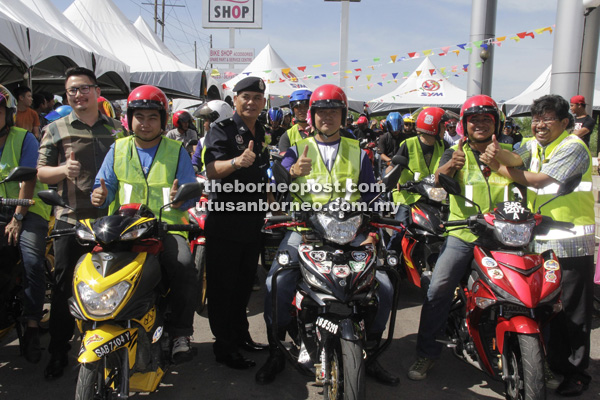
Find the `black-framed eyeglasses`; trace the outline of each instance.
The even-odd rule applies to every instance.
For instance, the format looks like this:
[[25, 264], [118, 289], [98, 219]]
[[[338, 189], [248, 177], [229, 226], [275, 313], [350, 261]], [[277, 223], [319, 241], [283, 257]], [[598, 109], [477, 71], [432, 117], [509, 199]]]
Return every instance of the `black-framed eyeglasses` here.
[[72, 87], [66, 90], [66, 93], [71, 96], [75, 96], [76, 95], [78, 91], [82, 94], [89, 94], [91, 89], [91, 88], [95, 88], [99, 86], [97, 85], [82, 85], [78, 87]]
[[531, 124], [534, 125], [539, 125], [540, 123], [544, 123], [544, 125], [548, 125], [555, 121], [559, 120], [559, 118], [553, 117], [547, 117], [549, 118], [537, 119], [532, 119]]

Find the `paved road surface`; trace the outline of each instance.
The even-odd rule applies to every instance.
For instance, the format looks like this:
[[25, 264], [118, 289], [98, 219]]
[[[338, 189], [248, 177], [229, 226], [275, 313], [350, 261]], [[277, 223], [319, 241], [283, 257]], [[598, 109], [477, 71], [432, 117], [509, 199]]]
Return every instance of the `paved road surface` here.
[[[156, 393], [148, 394], [136, 394], [131, 398], [156, 400], [241, 399], [322, 399], [320, 388], [289, 365], [272, 385], [260, 386], [254, 383], [254, 374], [267, 357], [266, 353], [247, 354], [257, 362], [258, 366], [248, 371], [235, 371], [215, 362], [212, 352], [212, 338], [206, 316], [196, 316], [193, 344], [198, 350], [198, 354], [191, 363], [171, 368]], [[393, 343], [381, 359], [382, 364], [401, 377], [401, 384], [394, 388], [381, 385], [368, 377], [367, 397], [373, 399], [503, 399], [503, 383], [492, 380], [484, 373], [456, 358], [447, 349], [425, 382], [414, 382], [406, 379], [406, 373], [415, 356], [414, 350], [420, 310], [420, 292], [404, 282], [401, 286], [400, 302]], [[43, 377], [43, 370], [48, 360], [47, 352], [38, 365], [28, 364], [18, 353], [17, 341], [9, 339], [0, 344], [0, 399], [73, 399], [77, 375], [76, 350], [80, 345], [76, 342], [70, 356], [70, 364], [64, 376], [55, 382], [46, 382]], [[595, 379], [588, 390], [581, 399], [600, 399], [600, 319], [595, 317], [592, 335], [592, 363], [589, 371]], [[256, 341], [267, 342], [262, 312], [263, 291], [252, 294], [249, 316], [252, 336]], [[549, 392], [548, 399], [560, 399], [555, 393]], [[42, 345], [47, 346], [48, 334], [42, 337]]]

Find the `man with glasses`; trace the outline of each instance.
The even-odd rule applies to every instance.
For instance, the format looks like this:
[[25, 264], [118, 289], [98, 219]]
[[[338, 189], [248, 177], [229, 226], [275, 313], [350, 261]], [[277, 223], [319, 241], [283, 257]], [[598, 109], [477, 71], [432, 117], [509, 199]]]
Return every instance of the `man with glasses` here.
[[532, 118], [531, 129], [535, 137], [513, 152], [499, 149], [497, 141], [491, 142], [482, 158], [492, 169], [518, 183], [528, 187], [528, 206], [532, 211], [556, 195], [558, 185], [576, 174], [583, 174], [581, 184], [570, 194], [557, 198], [543, 207], [541, 213], [558, 221], [572, 222], [576, 225], [571, 232], [560, 230], [551, 230], [547, 235], [536, 235], [533, 249], [537, 254], [552, 248], [559, 259], [562, 276], [562, 297], [563, 311], [552, 320], [548, 345], [548, 360], [551, 369], [565, 376], [557, 390], [558, 394], [566, 396], [580, 395], [589, 385], [591, 377], [586, 371], [589, 365], [590, 353], [590, 337], [592, 314], [594, 263], [595, 244], [594, 240], [595, 220], [591, 173], [592, 168], [591, 155], [587, 146], [578, 136], [569, 134], [568, 129], [574, 125], [569, 115], [569, 102], [557, 95], [547, 95], [535, 100], [531, 108]]
[[[56, 185], [59, 194], [71, 209], [56, 207], [55, 212], [56, 221], [54, 229], [63, 229], [72, 228], [78, 219], [96, 218], [106, 214], [106, 210], [98, 209], [91, 204], [90, 197], [94, 180], [106, 154], [116, 138], [124, 136], [125, 132], [121, 124], [117, 121], [101, 114], [98, 109], [97, 101], [100, 91], [94, 73], [86, 68], [74, 67], [66, 71], [65, 87], [69, 102], [73, 109], [71, 114], [46, 126], [40, 145], [38, 164], [38, 177], [41, 182], [51, 185]], [[44, 373], [47, 380], [59, 378], [68, 362], [69, 341], [73, 335], [74, 319], [70, 314], [67, 301], [72, 295], [72, 282], [75, 265], [80, 256], [89, 251], [89, 247], [85, 247], [79, 244], [74, 236], [64, 236], [54, 240], [56, 286], [53, 290], [49, 350], [51, 357]]]

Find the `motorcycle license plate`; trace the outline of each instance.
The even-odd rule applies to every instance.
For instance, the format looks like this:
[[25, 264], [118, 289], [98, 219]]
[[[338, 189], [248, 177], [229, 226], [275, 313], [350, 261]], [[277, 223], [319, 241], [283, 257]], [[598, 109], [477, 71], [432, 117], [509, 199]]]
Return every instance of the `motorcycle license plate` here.
[[131, 335], [129, 331], [127, 331], [122, 334], [112, 339], [104, 344], [93, 350], [96, 355], [101, 358], [110, 353], [116, 349], [122, 346], [131, 341]]
[[333, 334], [336, 334], [338, 330], [339, 326], [336, 324], [328, 320], [321, 317], [318, 317], [316, 321], [316, 325], [329, 332]]

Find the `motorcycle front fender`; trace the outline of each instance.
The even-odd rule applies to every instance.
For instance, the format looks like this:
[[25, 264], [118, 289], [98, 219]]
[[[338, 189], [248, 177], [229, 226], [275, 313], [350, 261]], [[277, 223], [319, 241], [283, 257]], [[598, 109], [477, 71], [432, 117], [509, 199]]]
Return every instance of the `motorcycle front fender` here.
[[513, 332], [521, 334], [536, 334], [541, 335], [539, 326], [537, 322], [529, 317], [525, 316], [516, 316], [512, 318], [500, 320], [496, 327], [496, 338], [499, 352], [503, 355], [503, 347], [505, 335], [508, 332]]
[[138, 339], [138, 328], [125, 328], [118, 326], [109, 324], [105, 324], [95, 329], [86, 331], [81, 343], [81, 348], [78, 357], [78, 362], [83, 363], [95, 362], [112, 353], [124, 347], [128, 347], [129, 359], [129, 367], [132, 368], [136, 359], [136, 355]]
[[362, 340], [365, 336], [365, 328], [364, 321], [356, 322], [352, 320], [347, 318], [348, 319], [341, 320], [339, 324], [340, 329], [339, 333], [342, 340], [355, 341]]

